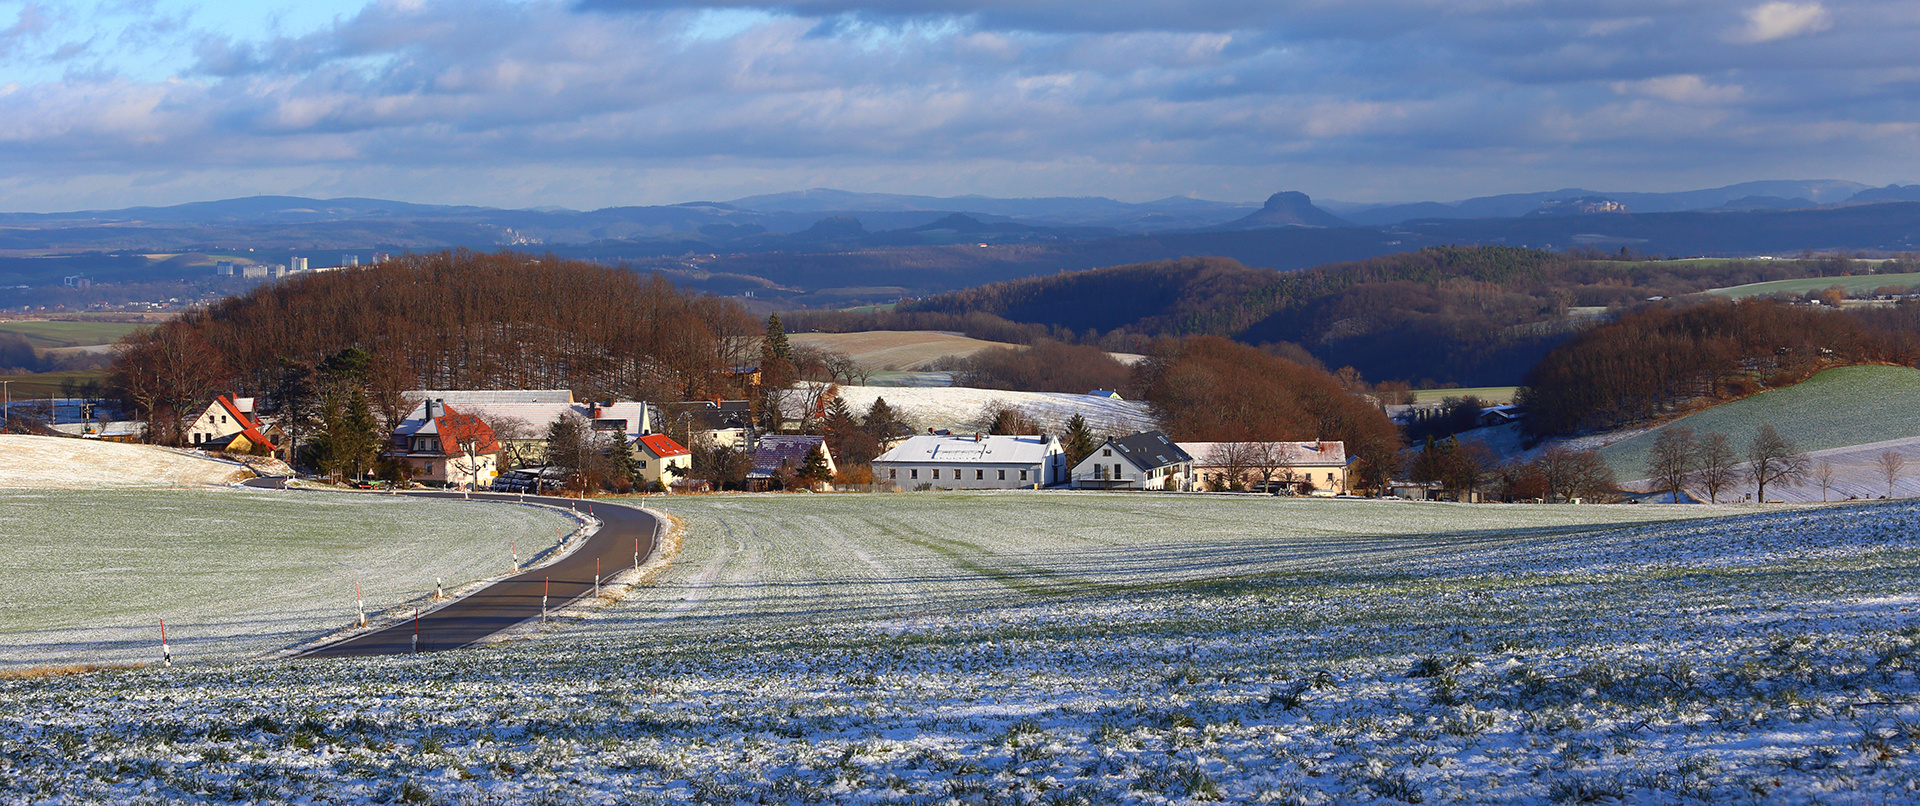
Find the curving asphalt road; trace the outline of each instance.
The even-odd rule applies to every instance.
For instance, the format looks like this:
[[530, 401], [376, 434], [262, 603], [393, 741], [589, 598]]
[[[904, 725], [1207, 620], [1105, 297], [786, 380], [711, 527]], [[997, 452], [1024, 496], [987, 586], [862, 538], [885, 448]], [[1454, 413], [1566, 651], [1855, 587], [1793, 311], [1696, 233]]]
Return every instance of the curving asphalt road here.
[[[633, 566], [637, 542], [640, 562], [645, 563], [656, 549], [657, 518], [635, 507], [596, 500], [590, 505], [593, 516], [602, 522], [599, 530], [571, 553], [554, 563], [500, 580], [418, 618], [419, 652], [442, 651], [470, 646], [507, 628], [541, 617], [543, 593], [549, 596], [548, 607], [555, 611], [580, 598], [593, 595], [596, 560], [603, 579]], [[405, 654], [414, 651], [415, 622], [409, 620], [372, 632], [325, 644], [299, 654], [296, 658], [313, 658]], [[589, 504], [577, 499], [537, 496], [527, 500], [589, 512]], [[523, 500], [514, 494], [474, 493], [472, 499], [517, 502]], [[421, 497], [463, 497], [459, 492], [406, 493]], [[279, 479], [254, 479], [250, 486], [278, 487]]]

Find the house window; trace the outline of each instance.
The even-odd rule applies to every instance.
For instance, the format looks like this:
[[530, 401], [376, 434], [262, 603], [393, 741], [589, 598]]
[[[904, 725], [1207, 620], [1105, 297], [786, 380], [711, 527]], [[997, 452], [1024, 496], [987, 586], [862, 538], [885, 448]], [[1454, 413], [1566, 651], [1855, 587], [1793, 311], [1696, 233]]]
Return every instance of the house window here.
[[910, 479], [918, 479], [918, 469], [910, 469]]
[[1122, 477], [1122, 468], [1119, 463], [1115, 463], [1113, 467], [1113, 478], [1117, 480]]
[[940, 478], [940, 469], [932, 469], [932, 478], [936, 479]]
[[1102, 454], [1103, 457], [1111, 457], [1112, 453], [1111, 449], [1103, 449]]
[[889, 469], [888, 474], [888, 479], [897, 479], [897, 469]]
[[976, 480], [984, 480], [984, 470], [976, 469]]
[[225, 424], [229, 421], [226, 415], [220, 415], [220, 420], [221, 424]]
[[1024, 469], [1020, 471], [1020, 480], [1025, 482], [1028, 478], [1028, 471]]
[[1334, 481], [1334, 475], [1332, 472], [1328, 472], [1326, 478], [1326, 480], [1330, 483]]
[[1006, 470], [1001, 468], [998, 472], [998, 480], [1006, 480]]
[[647, 468], [647, 460], [641, 459], [643, 460], [638, 460], [637, 465], [638, 468], [643, 470]]

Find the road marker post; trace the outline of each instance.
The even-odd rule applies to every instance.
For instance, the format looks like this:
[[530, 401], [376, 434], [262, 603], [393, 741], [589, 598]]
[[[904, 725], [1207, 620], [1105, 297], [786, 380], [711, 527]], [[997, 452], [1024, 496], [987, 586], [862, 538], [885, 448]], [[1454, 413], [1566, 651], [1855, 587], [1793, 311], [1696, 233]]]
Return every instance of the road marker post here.
[[160, 621], [160, 629], [161, 645], [163, 656], [163, 667], [171, 667], [171, 655], [166, 636], [166, 629], [163, 617]]
[[543, 623], [547, 622], [549, 617], [548, 612], [548, 597], [550, 593], [551, 580], [548, 576], [545, 581], [545, 587], [543, 591], [542, 602], [542, 617]]
[[517, 541], [510, 541], [511, 569], [512, 573], [518, 573], [519, 567], [517, 556]]
[[633, 568], [638, 569], [640, 565], [640, 540], [636, 537], [635, 539]]
[[596, 598], [600, 596], [600, 580], [601, 576], [600, 569], [600, 558], [596, 557], [595, 561], [596, 567], [594, 578], [594, 594]]
[[436, 588], [435, 599], [440, 600], [445, 598], [442, 578], [436, 576]]
[[359, 626], [363, 628], [367, 626], [367, 620], [364, 608], [364, 601], [359, 581], [356, 580], [355, 586], [358, 614]]
[[419, 609], [417, 605], [414, 607], [413, 630], [411, 648], [413, 654], [417, 654], [419, 650]]

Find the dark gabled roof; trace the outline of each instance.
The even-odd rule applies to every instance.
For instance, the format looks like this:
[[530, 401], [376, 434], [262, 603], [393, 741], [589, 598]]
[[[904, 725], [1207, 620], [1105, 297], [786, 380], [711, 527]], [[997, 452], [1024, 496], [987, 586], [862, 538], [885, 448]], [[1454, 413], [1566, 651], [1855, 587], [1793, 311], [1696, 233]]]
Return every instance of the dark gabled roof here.
[[1177, 464], [1194, 462], [1193, 458], [1161, 432], [1155, 430], [1142, 432], [1120, 438], [1110, 438], [1108, 443], [1121, 455], [1143, 471]]
[[805, 464], [808, 455], [815, 446], [826, 452], [823, 436], [786, 436], [763, 436], [757, 441], [753, 457], [753, 470], [748, 474], [748, 478], [772, 478], [783, 466], [797, 470]]
[[663, 425], [677, 425], [682, 414], [690, 414], [690, 423], [702, 430], [725, 430], [750, 428], [752, 424], [751, 405], [749, 401], [685, 401], [661, 404]]

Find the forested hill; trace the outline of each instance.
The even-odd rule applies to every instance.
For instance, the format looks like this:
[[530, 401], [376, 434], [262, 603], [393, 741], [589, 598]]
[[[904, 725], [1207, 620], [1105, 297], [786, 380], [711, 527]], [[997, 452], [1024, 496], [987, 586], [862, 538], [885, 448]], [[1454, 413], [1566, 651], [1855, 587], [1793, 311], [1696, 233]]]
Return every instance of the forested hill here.
[[1593, 317], [1593, 309], [1630, 306], [1655, 296], [1672, 297], [1747, 282], [1845, 273], [1858, 267], [1845, 260], [1773, 261], [1637, 261], [1602, 259], [1501, 246], [1443, 246], [1355, 262], [1330, 264], [1291, 273], [1251, 268], [1225, 258], [1195, 258], [1128, 265], [996, 283], [902, 303], [901, 315], [992, 316], [1045, 328], [1060, 337], [1134, 350], [1153, 337], [1204, 334], [1227, 336], [1246, 343], [1296, 342], [1329, 367], [1356, 366], [1369, 380], [1450, 381], [1469, 386], [1514, 384], [1548, 350]]

